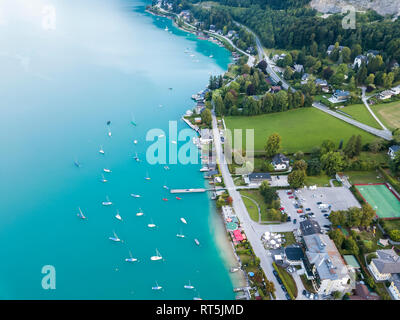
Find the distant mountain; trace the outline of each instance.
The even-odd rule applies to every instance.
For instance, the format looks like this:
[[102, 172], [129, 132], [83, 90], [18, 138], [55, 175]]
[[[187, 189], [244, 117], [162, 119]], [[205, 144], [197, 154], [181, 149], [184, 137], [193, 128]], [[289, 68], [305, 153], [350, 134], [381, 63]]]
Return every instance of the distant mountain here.
[[323, 13], [334, 13], [341, 12], [342, 8], [347, 5], [352, 5], [358, 10], [370, 9], [374, 10], [381, 15], [400, 15], [400, 0], [311, 0], [310, 6]]

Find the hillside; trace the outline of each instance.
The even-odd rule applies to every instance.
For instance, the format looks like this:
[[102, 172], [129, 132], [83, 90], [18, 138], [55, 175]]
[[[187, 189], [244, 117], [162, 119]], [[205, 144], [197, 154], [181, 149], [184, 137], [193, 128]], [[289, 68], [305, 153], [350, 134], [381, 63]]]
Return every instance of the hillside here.
[[342, 8], [347, 5], [353, 5], [356, 9], [360, 10], [371, 9], [377, 12], [382, 15], [392, 15], [394, 14], [399, 15], [400, 11], [400, 0], [312, 0], [310, 5], [317, 10], [324, 13], [334, 13], [341, 12]]

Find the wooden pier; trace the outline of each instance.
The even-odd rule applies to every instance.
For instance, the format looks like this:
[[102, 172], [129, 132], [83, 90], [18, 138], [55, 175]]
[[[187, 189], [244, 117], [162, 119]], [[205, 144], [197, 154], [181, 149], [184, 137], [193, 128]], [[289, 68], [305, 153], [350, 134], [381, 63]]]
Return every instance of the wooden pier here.
[[210, 189], [200, 188], [191, 188], [187, 189], [172, 189], [171, 188], [170, 193], [200, 193], [208, 191]]

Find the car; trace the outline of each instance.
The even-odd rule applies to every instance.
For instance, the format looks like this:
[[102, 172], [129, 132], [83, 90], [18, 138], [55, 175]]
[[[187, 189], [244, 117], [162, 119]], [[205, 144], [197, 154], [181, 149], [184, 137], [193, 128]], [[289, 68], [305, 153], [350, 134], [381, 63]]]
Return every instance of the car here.
[[280, 178], [280, 176], [278, 175], [276, 177], [278, 181]]
[[287, 300], [291, 300], [291, 298], [289, 294], [287, 293], [286, 292], [285, 296]]
[[291, 191], [287, 191], [287, 194], [290, 195], [293, 193]]
[[285, 292], [287, 292], [287, 290], [284, 285], [281, 285], [282, 290]]
[[312, 212], [309, 212], [308, 215], [312, 217], [316, 215]]
[[297, 219], [294, 219], [293, 222], [293, 224], [296, 224], [297, 223]]
[[311, 208], [306, 208], [305, 210], [307, 211], [311, 211]]
[[318, 294], [314, 294], [314, 300], [318, 300], [319, 297]]
[[291, 217], [289, 215], [287, 218], [287, 222], [290, 222], [291, 221]]
[[298, 209], [297, 212], [298, 213], [303, 213], [303, 210], [302, 209]]
[[321, 205], [323, 203], [321, 202], [317, 202], [317, 205]]
[[306, 290], [303, 290], [302, 293], [305, 297], [307, 292]]
[[279, 284], [282, 285], [283, 283], [279, 276], [277, 277], [276, 277]]
[[310, 298], [311, 293], [310, 292], [306, 292], [306, 295], [304, 295], [308, 298]]
[[305, 218], [306, 216], [307, 215], [304, 214], [300, 215], [300, 218]]
[[330, 229], [330, 225], [323, 225], [324, 228]]
[[314, 299], [314, 294], [312, 293], [310, 293], [309, 297], [310, 299]]
[[283, 207], [281, 207], [280, 210], [283, 211], [286, 209]]
[[296, 209], [300, 207], [299, 206], [296, 202], [294, 205], [294, 206]]
[[329, 212], [327, 210], [323, 209], [322, 208], [321, 212], [324, 213]]
[[294, 198], [293, 194], [292, 196], [289, 196], [289, 199], [293, 199]]
[[324, 217], [328, 218], [329, 216], [329, 214], [324, 214]]
[[273, 273], [275, 277], [278, 277], [278, 274], [276, 270], [273, 270]]

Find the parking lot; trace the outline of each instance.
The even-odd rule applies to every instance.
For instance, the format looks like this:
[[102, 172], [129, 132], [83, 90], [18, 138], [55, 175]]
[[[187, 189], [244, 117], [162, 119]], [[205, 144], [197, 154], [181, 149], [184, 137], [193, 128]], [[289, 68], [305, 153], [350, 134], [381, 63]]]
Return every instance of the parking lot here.
[[[281, 201], [281, 206], [284, 210], [291, 218], [292, 224], [294, 219], [297, 219], [296, 226], [300, 221], [304, 221], [308, 216], [316, 220], [323, 229], [323, 225], [331, 225], [327, 217], [331, 211], [345, 210], [351, 207], [360, 207], [360, 205], [351, 192], [351, 191], [344, 187], [323, 187], [312, 190], [303, 188], [298, 190], [291, 194], [287, 194], [291, 190], [277, 190]], [[297, 196], [298, 200], [295, 199]]]

